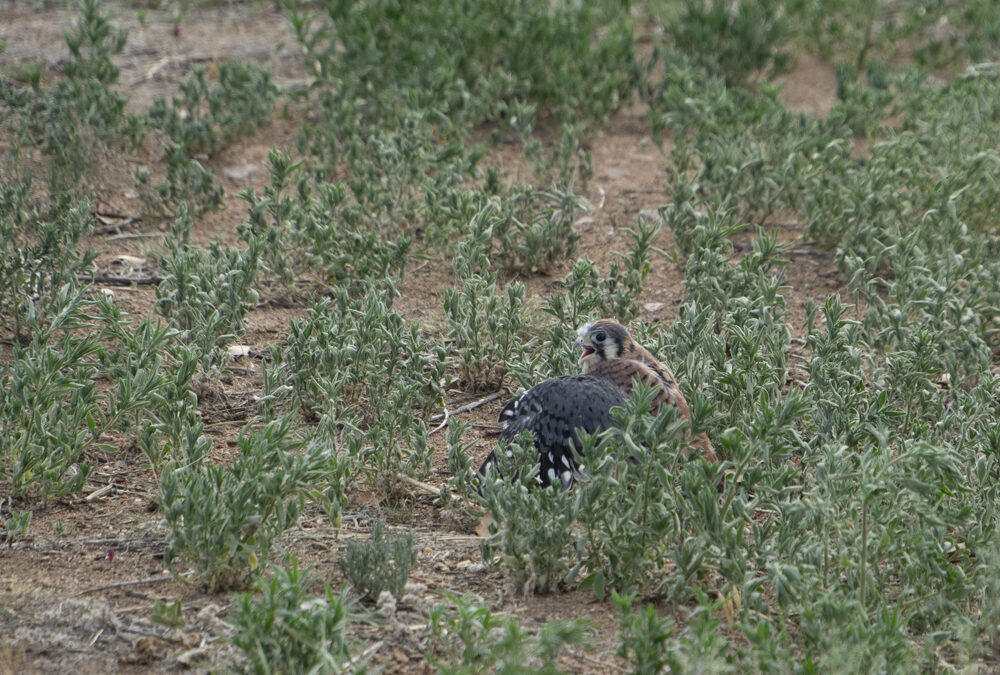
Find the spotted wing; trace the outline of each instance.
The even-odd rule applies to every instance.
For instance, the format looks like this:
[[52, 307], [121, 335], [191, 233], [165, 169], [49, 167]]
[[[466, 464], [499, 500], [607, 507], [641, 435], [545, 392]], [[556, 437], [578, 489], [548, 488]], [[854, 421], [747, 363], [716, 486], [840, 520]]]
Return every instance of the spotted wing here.
[[[500, 437], [501, 442], [510, 442], [524, 431], [532, 432], [540, 463], [539, 481], [545, 486], [558, 479], [565, 488], [571, 483], [580, 468], [572, 445], [579, 447], [578, 431], [582, 429], [590, 433], [596, 433], [612, 426], [611, 409], [625, 405], [625, 398], [620, 388], [606, 378], [593, 375], [573, 375], [549, 379], [540, 383], [506, 405], [499, 418], [505, 424]], [[495, 460], [495, 449], [483, 463], [480, 473]]]

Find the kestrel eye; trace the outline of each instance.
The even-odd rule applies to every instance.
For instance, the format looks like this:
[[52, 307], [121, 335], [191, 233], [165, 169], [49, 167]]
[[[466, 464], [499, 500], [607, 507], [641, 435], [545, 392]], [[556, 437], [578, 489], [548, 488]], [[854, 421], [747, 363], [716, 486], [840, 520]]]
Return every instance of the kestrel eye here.
[[599, 332], [594, 334], [593, 339], [596, 342], [602, 342], [605, 340], [606, 336], [607, 335], [603, 332]]

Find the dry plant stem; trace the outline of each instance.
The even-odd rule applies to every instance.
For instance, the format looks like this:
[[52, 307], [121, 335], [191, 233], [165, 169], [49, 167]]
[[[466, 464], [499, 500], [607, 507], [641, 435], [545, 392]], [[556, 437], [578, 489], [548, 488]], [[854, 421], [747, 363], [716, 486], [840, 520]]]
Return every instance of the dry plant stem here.
[[402, 481], [411, 485], [430, 495], [439, 496], [440, 494], [440, 489], [406, 475], [400, 474], [399, 477]]
[[102, 487], [89, 494], [85, 499], [87, 501], [91, 501], [99, 498], [111, 492], [116, 487], [112, 482]]
[[113, 235], [105, 238], [105, 241], [115, 241], [128, 239], [151, 238], [162, 238], [168, 236], [168, 233], [158, 232], [156, 233], [126, 233]]
[[460, 407], [453, 411], [449, 411], [446, 407], [443, 413], [439, 414], [433, 416], [430, 421], [436, 421], [443, 418], [442, 423], [428, 434], [432, 434], [439, 431], [445, 427], [450, 416], [468, 412], [499, 398], [503, 392], [501, 391], [496, 391], [483, 398]]
[[[422, 482], [405, 475], [400, 474], [399, 477], [402, 481], [409, 484], [430, 495], [436, 496], [440, 496], [442, 489]], [[453, 495], [453, 499], [472, 507], [477, 506], [476, 504], [465, 499], [459, 495]]]
[[[143, 579], [119, 582], [85, 589], [74, 594], [69, 597], [77, 597], [91, 593], [110, 589], [137, 585], [152, 584], [176, 578], [168, 573], [162, 576], [152, 577]], [[193, 572], [187, 572], [178, 576], [185, 577], [191, 576]]]
[[108, 276], [101, 276], [79, 275], [78, 278], [81, 283], [97, 283], [126, 286], [139, 285], [156, 285], [162, 282], [165, 278], [157, 276], [136, 278]]
[[567, 646], [566, 649], [567, 653], [575, 657], [593, 664], [600, 666], [604, 672], [616, 671], [617, 672], [629, 672], [628, 670], [614, 663], [600, 660]]

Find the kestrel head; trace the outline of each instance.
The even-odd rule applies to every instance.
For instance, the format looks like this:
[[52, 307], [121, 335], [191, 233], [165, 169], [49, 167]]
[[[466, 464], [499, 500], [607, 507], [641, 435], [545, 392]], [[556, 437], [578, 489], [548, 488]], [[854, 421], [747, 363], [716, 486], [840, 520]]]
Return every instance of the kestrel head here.
[[580, 360], [583, 374], [593, 370], [599, 363], [619, 358], [627, 351], [632, 342], [629, 332], [625, 327], [610, 319], [602, 319], [586, 324], [578, 330], [578, 337], [573, 346], [582, 349]]

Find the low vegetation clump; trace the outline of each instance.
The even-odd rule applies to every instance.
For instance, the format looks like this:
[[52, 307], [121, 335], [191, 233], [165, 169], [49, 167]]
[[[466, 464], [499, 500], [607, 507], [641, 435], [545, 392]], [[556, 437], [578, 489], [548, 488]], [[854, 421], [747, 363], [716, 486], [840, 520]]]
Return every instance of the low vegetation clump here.
[[[128, 37], [107, 3], [82, 0], [61, 72], [53, 81], [36, 66], [0, 75], [5, 163], [0, 175], [0, 516], [12, 555], [21, 555], [52, 503], [69, 512], [90, 509], [123, 475], [154, 511], [142, 541], [174, 575], [209, 593], [238, 591], [227, 613], [231, 667], [248, 672], [342, 672], [416, 660], [443, 672], [559, 672], [577, 665], [701, 671], [904, 671], [997, 666], [999, 614], [1000, 438], [997, 390], [1000, 317], [1000, 77], [996, 3], [658, 2], [325, 2], [289, 4], [282, 11], [310, 79], [294, 92], [261, 64], [225, 60], [189, 70], [175, 93], [134, 114], [118, 74]], [[497, 440], [489, 424], [504, 400], [548, 377], [577, 372], [576, 328], [603, 315], [616, 318], [673, 371], [692, 409], [690, 422], [671, 412], [650, 415], [652, 392], [639, 385], [609, 431], [579, 439], [585, 476], [570, 489], [539, 488], [533, 439], [521, 436], [481, 475], [474, 462]], [[660, 203], [635, 205], [626, 222], [603, 210], [607, 174], [595, 173], [593, 152], [622, 107], [665, 161]], [[119, 189], [136, 195], [156, 271], [117, 301], [99, 267], [113, 242], [99, 226], [102, 161], [125, 157], [132, 168]], [[231, 200], [216, 173], [219, 158], [268, 125], [296, 123], [289, 145], [269, 152], [266, 177]], [[822, 117], [789, 110], [777, 79], [810, 49], [837, 78], [836, 101]], [[567, 593], [574, 612], [534, 626], [498, 600], [514, 594], [526, 608]], [[178, 631], [185, 608], [162, 601], [149, 608], [159, 629]], [[804, 255], [839, 291], [801, 291]], [[712, 437], [718, 464], [687, 451], [691, 431]], [[439, 548], [465, 545], [482, 517], [467, 560]], [[680, 294], [653, 286], [676, 278]], [[580, 618], [610, 613], [610, 626]]]

